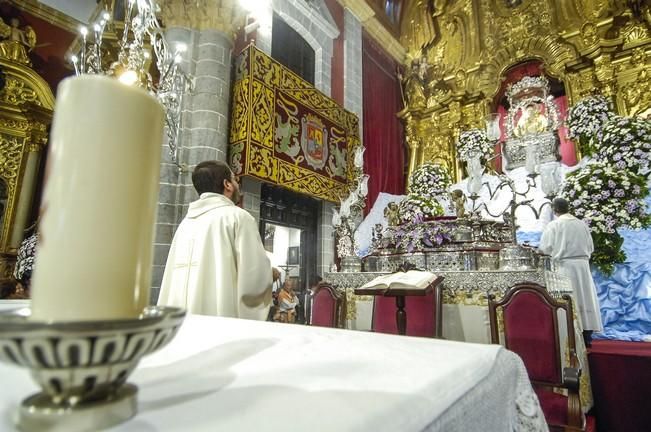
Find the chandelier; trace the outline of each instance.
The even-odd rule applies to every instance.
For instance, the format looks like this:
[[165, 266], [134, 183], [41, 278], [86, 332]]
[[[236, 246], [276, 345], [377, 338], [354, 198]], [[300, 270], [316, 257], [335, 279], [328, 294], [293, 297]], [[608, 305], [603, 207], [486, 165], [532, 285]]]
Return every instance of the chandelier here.
[[[182, 101], [184, 94], [192, 90], [192, 79], [180, 66], [182, 54], [187, 48], [185, 44], [177, 43], [172, 50], [165, 38], [155, 13], [160, 12], [155, 0], [128, 0], [125, 13], [123, 34], [118, 43], [119, 51], [116, 61], [110, 62], [104, 61], [102, 47], [104, 32], [111, 19], [109, 12], [104, 11], [90, 29], [86, 27], [80, 27], [81, 44], [77, 52], [70, 57], [75, 70], [76, 75], [89, 74], [99, 74], [113, 76], [126, 85], [137, 85], [146, 89], [160, 101], [165, 111], [166, 130], [171, 159], [178, 167], [183, 168], [179, 163], [178, 146], [178, 134], [180, 126]], [[156, 83], [147, 70], [152, 59], [151, 50], [153, 50], [157, 70], [159, 75]]]

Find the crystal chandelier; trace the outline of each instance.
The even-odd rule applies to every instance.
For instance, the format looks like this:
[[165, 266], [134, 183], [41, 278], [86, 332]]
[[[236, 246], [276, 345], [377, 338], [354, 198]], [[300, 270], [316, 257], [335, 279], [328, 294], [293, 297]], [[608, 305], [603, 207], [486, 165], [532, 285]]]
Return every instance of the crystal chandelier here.
[[[100, 74], [114, 76], [127, 85], [137, 85], [145, 88], [155, 96], [164, 107], [166, 115], [166, 129], [172, 162], [181, 167], [178, 161], [178, 135], [181, 118], [182, 99], [184, 94], [192, 90], [192, 78], [179, 67], [182, 60], [182, 54], [188, 48], [182, 43], [177, 43], [172, 51], [166, 40], [156, 15], [159, 10], [155, 0], [128, 0], [125, 14], [122, 38], [118, 43], [119, 51], [117, 60], [109, 64], [104, 63], [102, 57], [102, 46], [104, 31], [111, 17], [107, 10], [103, 12], [97, 22], [93, 24], [91, 31], [86, 27], [80, 28], [81, 44], [77, 53], [71, 56], [76, 75], [89, 74]], [[154, 82], [147, 69], [151, 59], [150, 46], [153, 50], [157, 69], [159, 73], [158, 82]]]

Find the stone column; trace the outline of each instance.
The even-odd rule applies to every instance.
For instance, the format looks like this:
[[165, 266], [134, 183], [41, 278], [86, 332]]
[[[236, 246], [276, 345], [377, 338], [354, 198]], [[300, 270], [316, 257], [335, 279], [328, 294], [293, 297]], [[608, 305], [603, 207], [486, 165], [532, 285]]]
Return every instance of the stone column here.
[[360, 139], [363, 143], [363, 109], [362, 54], [362, 25], [358, 18], [346, 7], [344, 10], [344, 107], [358, 116], [359, 124]]
[[182, 107], [182, 115], [178, 139], [180, 168], [172, 163], [166, 142], [161, 163], [161, 176], [158, 218], [154, 248], [154, 266], [152, 280], [152, 303], [157, 299], [166, 261], [174, 231], [186, 213], [189, 203], [197, 199], [191, 180], [191, 172], [198, 163], [205, 160], [227, 160], [231, 63], [234, 30], [241, 22], [241, 15], [234, 0], [200, 0], [196, 2], [187, 2], [183, 0], [168, 0], [162, 3], [162, 17], [166, 25], [166, 39], [172, 50], [177, 42], [187, 46], [182, 65], [185, 71], [194, 77], [194, 87], [191, 93], [184, 96]]

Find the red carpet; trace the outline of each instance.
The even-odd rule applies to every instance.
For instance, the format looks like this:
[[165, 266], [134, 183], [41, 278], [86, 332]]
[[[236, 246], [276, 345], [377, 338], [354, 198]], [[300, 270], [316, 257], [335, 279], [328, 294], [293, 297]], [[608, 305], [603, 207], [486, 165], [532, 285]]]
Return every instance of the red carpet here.
[[592, 342], [592, 346], [589, 350], [589, 359], [593, 393], [595, 402], [595, 413], [598, 432], [651, 432], [651, 343], [618, 341], [605, 341], [597, 340]]

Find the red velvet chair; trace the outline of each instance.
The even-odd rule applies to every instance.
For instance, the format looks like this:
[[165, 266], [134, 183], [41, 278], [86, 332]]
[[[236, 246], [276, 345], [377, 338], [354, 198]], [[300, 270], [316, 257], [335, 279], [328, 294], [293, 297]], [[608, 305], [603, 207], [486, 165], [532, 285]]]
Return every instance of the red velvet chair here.
[[327, 283], [319, 283], [310, 296], [310, 315], [309, 324], [315, 326], [341, 328], [345, 328], [346, 304], [345, 293], [341, 293]]
[[[543, 286], [533, 283], [521, 283], [512, 287], [501, 301], [495, 301], [494, 296], [490, 295], [488, 301], [492, 343], [501, 343], [498, 324], [498, 309], [500, 309], [503, 326], [503, 335], [502, 344], [508, 349], [515, 352], [522, 358], [540, 403], [550, 430], [567, 431], [585, 431], [579, 395], [579, 379], [581, 371], [576, 353], [573, 318], [573, 309], [571, 297], [567, 295], [563, 296], [564, 303], [553, 299]], [[562, 352], [559, 341], [558, 310], [564, 309], [568, 334], [567, 339], [570, 352], [569, 367], [563, 368], [561, 361]], [[553, 391], [555, 389], [567, 389], [567, 396]]]
[[[412, 336], [442, 338], [442, 290], [439, 284], [432, 293], [426, 296], [405, 296], [405, 310], [407, 315], [406, 336]], [[375, 296], [374, 300], [372, 320], [372, 331], [381, 333], [398, 334], [396, 319], [396, 297], [391, 297]]]

